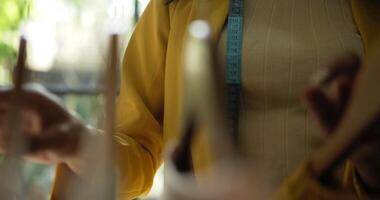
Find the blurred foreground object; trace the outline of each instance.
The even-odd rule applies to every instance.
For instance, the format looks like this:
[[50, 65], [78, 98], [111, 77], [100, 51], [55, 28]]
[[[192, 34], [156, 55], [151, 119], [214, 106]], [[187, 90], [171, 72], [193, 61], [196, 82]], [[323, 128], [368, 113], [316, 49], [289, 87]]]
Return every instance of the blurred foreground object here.
[[364, 138], [368, 137], [367, 132], [364, 131], [377, 117], [380, 112], [380, 92], [379, 80], [380, 74], [380, 61], [379, 57], [380, 53], [380, 44], [377, 44], [375, 51], [367, 56], [366, 62], [360, 70], [360, 74], [356, 81], [354, 92], [343, 117], [338, 126], [325, 146], [317, 152], [312, 161], [313, 169], [316, 176], [322, 178], [329, 175], [341, 162], [348, 158], [349, 155], [357, 150]]
[[[224, 107], [224, 93], [218, 93], [225, 91], [223, 88], [217, 88], [223, 84], [222, 80], [218, 80], [218, 75], [214, 63], [210, 41], [209, 40], [211, 32], [209, 25], [206, 22], [197, 20], [190, 24], [188, 40], [187, 38], [184, 60], [185, 81], [184, 112], [182, 127], [182, 137], [178, 145], [171, 149], [167, 158], [166, 170], [165, 189], [162, 199], [167, 200], [201, 200], [246, 199], [263, 199], [259, 197], [263, 192], [261, 189], [265, 188], [257, 176], [257, 172], [252, 162], [242, 159], [237, 153], [229, 130]], [[209, 139], [214, 162], [210, 169], [203, 170], [201, 173], [194, 174], [191, 155], [191, 148], [192, 140], [198, 132], [206, 133]], [[206, 130], [204, 132], [198, 129]]]
[[24, 195], [25, 193], [23, 189], [25, 187], [22, 175], [23, 163], [24, 162], [21, 157], [27, 152], [27, 141], [25, 136], [22, 131], [21, 118], [22, 112], [21, 105], [23, 100], [22, 95], [23, 85], [26, 81], [28, 72], [25, 65], [26, 57], [26, 52], [27, 42], [25, 38], [21, 37], [19, 46], [17, 63], [14, 69], [14, 75], [13, 79], [14, 87], [14, 91], [11, 97], [11, 103], [8, 114], [6, 115], [5, 124], [5, 133], [0, 137], [5, 141], [4, 150], [7, 152], [0, 166], [0, 199], [16, 199], [18, 200], [27, 198]]
[[[68, 169], [63, 170], [68, 173], [63, 175], [68, 177], [64, 177], [56, 178], [61, 181], [58, 183], [60, 192], [55, 193], [51, 200], [79, 200], [83, 199], [102, 200], [106, 199], [111, 200], [116, 199], [117, 191], [117, 177], [116, 170], [114, 167], [114, 153], [113, 140], [115, 112], [115, 105], [117, 90], [117, 86], [116, 82], [117, 78], [117, 72], [119, 63], [118, 48], [118, 36], [115, 34], [111, 34], [110, 41], [109, 54], [107, 67], [104, 72], [104, 79], [106, 82], [106, 89], [104, 94], [105, 100], [105, 111], [104, 124], [102, 136], [94, 136], [90, 134], [83, 134], [82, 141], [80, 149], [81, 153], [88, 157], [91, 163], [91, 167], [85, 172], [83, 177], [78, 177]], [[59, 166], [63, 168], [67, 166]]]

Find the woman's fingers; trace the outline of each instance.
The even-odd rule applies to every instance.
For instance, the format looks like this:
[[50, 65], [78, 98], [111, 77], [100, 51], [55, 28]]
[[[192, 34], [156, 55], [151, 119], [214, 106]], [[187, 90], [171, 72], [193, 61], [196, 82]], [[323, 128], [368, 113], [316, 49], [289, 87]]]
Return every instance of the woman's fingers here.
[[311, 115], [316, 121], [320, 127], [324, 132], [329, 133], [335, 128], [335, 126], [337, 119], [337, 105], [331, 100], [328, 97], [323, 91], [322, 89], [315, 87], [310, 87], [305, 90], [305, 97], [304, 97], [306, 105], [311, 114]]
[[[79, 148], [79, 143], [84, 131], [87, 130], [77, 119], [64, 108], [57, 97], [47, 92], [42, 87], [30, 86], [25, 86], [18, 96], [22, 100], [18, 104], [20, 111], [20, 121], [18, 122], [24, 137], [27, 142], [24, 154], [27, 158], [38, 162], [49, 163], [65, 162], [66, 159], [70, 159], [70, 156], [75, 156]], [[7, 131], [8, 117], [12, 107], [14, 90], [10, 89], [5, 90], [0, 90], [0, 152], [7, 153], [8, 137], [11, 131]]]
[[[27, 128], [24, 126], [37, 126], [35, 125], [29, 125], [36, 122], [23, 122], [23, 126], [22, 131], [24, 138], [27, 141], [25, 153], [26, 158], [39, 162], [46, 163], [52, 163], [61, 162], [67, 157], [73, 156], [77, 152], [79, 148], [79, 143], [83, 132], [87, 130], [80, 122], [68, 122], [52, 126], [52, 127], [46, 130], [41, 129], [37, 132], [31, 128]], [[5, 146], [7, 135], [3, 133], [4, 128], [2, 126], [0, 131], [2, 132], [0, 143], [0, 153], [7, 153], [7, 147]]]
[[14, 127], [10, 127], [10, 121], [11, 119], [9, 115], [11, 111], [10, 110], [9, 106], [3, 106], [5, 107], [0, 106], [0, 153], [5, 152], [10, 144], [11, 141], [10, 141], [12, 134], [15, 134], [14, 131], [20, 131], [24, 134], [21, 136], [36, 135], [42, 132], [42, 124], [41, 119], [38, 113], [32, 109], [27, 108], [23, 109], [20, 111], [20, 115], [16, 126], [18, 130], [14, 130], [10, 128], [16, 128]]
[[360, 59], [358, 55], [351, 53], [349, 53], [335, 60], [327, 69], [327, 76], [322, 80], [322, 84], [327, 84], [327, 85], [331, 82], [335, 80], [339, 77], [343, 75], [352, 78], [356, 76], [358, 71], [359, 71], [361, 64]]
[[310, 87], [306, 89], [305, 94], [305, 100], [307, 107], [322, 129], [328, 133], [334, 130], [338, 124], [349, 102], [352, 91], [352, 79], [348, 78], [344, 76], [339, 77], [331, 83], [330, 88], [326, 89], [322, 89], [318, 87]]
[[[31, 109], [37, 112], [41, 116], [41, 120], [44, 128], [47, 128], [54, 124], [59, 123], [70, 120], [71, 116], [67, 110], [62, 106], [58, 98], [37, 86], [25, 86], [24, 90], [19, 94], [22, 101], [18, 104], [23, 109]], [[8, 109], [12, 102], [12, 95], [13, 91], [11, 89], [5, 90], [0, 91], [0, 111]]]
[[29, 139], [29, 150], [31, 153], [43, 151], [50, 151], [54, 152], [59, 156], [69, 156], [75, 154], [79, 148], [79, 144], [81, 137], [86, 129], [80, 122], [66, 122], [52, 127], [45, 131], [39, 135], [35, 136], [31, 136]]
[[338, 101], [340, 106], [344, 108], [346, 107], [351, 97], [354, 81], [355, 80], [351, 77], [342, 77], [337, 80], [337, 88], [336, 92], [338, 95]]
[[358, 56], [354, 54], [347, 54], [334, 61], [324, 73], [317, 74], [322, 76], [318, 76], [317, 85], [308, 87], [305, 91], [305, 95], [304, 99], [308, 108], [322, 130], [327, 133], [332, 132], [337, 126], [343, 115], [350, 100], [354, 83], [360, 67], [360, 60]]

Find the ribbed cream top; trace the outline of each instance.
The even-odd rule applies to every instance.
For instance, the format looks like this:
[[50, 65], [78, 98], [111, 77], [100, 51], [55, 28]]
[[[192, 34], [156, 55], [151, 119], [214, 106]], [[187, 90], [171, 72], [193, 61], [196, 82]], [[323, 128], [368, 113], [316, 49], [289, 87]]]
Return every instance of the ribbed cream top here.
[[[240, 144], [244, 154], [253, 158], [259, 166], [264, 168], [264, 177], [275, 188], [301, 161], [305, 159], [323, 143], [323, 136], [316, 127], [301, 104], [300, 97], [305, 86], [313, 73], [324, 67], [337, 56], [349, 51], [353, 51], [361, 55], [363, 54], [362, 42], [353, 20], [349, 0], [245, 0], [245, 13], [242, 67], [242, 89], [243, 96], [242, 103]], [[226, 41], [226, 27], [222, 34], [218, 49], [222, 62], [225, 63]]]

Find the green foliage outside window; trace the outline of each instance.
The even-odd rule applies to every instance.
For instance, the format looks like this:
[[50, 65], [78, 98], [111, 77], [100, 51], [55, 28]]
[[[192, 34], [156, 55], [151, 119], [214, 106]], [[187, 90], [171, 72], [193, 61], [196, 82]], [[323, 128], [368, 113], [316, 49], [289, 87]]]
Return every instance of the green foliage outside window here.
[[16, 48], [18, 40], [19, 31], [19, 26], [23, 19], [27, 16], [30, 9], [31, 4], [31, 0], [1, 0], [0, 7], [0, 84], [6, 84], [10, 82], [10, 78], [9, 73], [11, 67], [14, 63], [16, 58]]

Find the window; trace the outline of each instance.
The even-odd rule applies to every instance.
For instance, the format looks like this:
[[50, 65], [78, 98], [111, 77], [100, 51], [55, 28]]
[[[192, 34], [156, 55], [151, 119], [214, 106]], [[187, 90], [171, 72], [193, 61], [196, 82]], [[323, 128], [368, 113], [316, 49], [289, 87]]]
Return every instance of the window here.
[[[76, 112], [85, 121], [95, 126], [99, 124], [102, 106], [101, 93], [102, 89], [101, 76], [107, 56], [108, 31], [115, 28], [122, 32], [120, 52], [123, 52], [136, 22], [149, 1], [147, 0], [25, 0], [1, 0], [0, 11], [0, 87], [7, 87], [11, 82], [10, 74], [15, 58], [15, 51], [18, 44], [19, 35], [23, 32], [28, 40], [28, 65], [32, 70], [31, 81], [42, 85], [52, 92], [61, 97], [67, 108]], [[27, 196], [40, 200], [48, 198], [54, 174], [53, 167], [31, 163], [26, 163], [24, 170], [24, 177], [26, 184]], [[162, 190], [163, 178], [161, 169], [156, 178], [155, 185], [148, 199], [156, 199]]]

